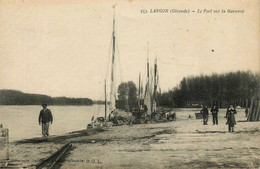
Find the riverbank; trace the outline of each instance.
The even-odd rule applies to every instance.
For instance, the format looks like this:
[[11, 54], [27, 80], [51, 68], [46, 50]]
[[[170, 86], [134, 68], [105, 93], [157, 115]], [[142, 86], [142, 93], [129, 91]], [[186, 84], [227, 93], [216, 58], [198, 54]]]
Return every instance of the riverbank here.
[[[109, 128], [105, 130], [96, 130], [89, 133], [84, 130], [57, 137], [51, 137], [46, 143], [45, 141], [36, 143], [25, 140], [10, 144], [10, 160], [16, 160], [20, 167], [23, 166], [31, 167], [41, 160], [53, 153], [67, 141], [72, 142], [73, 148], [61, 165], [61, 169], [78, 168], [172, 168], [259, 168], [260, 154], [260, 122], [238, 122], [245, 120], [244, 113], [244, 109], [238, 109], [238, 113], [236, 116], [237, 123], [234, 134], [227, 132], [226, 119], [224, 118], [225, 114], [225, 110], [221, 109], [219, 113], [219, 125], [212, 125], [210, 116], [208, 125], [202, 125], [202, 120], [195, 119], [194, 114], [199, 109], [184, 109], [176, 111], [177, 117], [177, 121], [165, 123], [149, 124], [144, 124], [128, 126], [120, 126]], [[191, 114], [191, 118], [187, 117]]]

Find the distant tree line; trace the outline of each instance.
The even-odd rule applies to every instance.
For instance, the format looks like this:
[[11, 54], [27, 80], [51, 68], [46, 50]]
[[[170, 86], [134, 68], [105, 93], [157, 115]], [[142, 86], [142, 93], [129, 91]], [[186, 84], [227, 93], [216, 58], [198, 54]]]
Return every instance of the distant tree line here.
[[[169, 91], [157, 94], [156, 97], [157, 106], [174, 107], [201, 107], [204, 105], [210, 107], [214, 105], [221, 107], [228, 107], [230, 103], [235, 106], [246, 107], [250, 106], [252, 97], [259, 98], [260, 90], [260, 73], [255, 74], [249, 71], [238, 71], [236, 72], [232, 72], [220, 74], [204, 75], [184, 77], [178, 85]], [[135, 107], [138, 107], [137, 88], [134, 82], [130, 81], [125, 83], [121, 83], [118, 88], [118, 99], [116, 102], [116, 107], [122, 109], [130, 110]], [[140, 103], [143, 104], [143, 98]]]
[[205, 75], [196, 76], [192, 76], [186, 77], [182, 79], [178, 86], [166, 92], [158, 94], [158, 97], [157, 97], [159, 105], [170, 107], [199, 107], [203, 105], [212, 106], [213, 104], [221, 107], [225, 107], [231, 104], [238, 106], [245, 107], [250, 104], [250, 99], [254, 96], [259, 97], [260, 83], [260, 74], [254, 74], [249, 71], [246, 72], [240, 71], [222, 74], [213, 74], [209, 76]]
[[20, 91], [12, 90], [0, 90], [0, 105], [40, 105], [44, 103], [51, 105], [92, 105], [93, 103], [93, 101], [91, 99], [87, 98], [76, 98], [56, 97], [51, 97], [46, 95], [36, 94], [32, 94], [24, 93]]

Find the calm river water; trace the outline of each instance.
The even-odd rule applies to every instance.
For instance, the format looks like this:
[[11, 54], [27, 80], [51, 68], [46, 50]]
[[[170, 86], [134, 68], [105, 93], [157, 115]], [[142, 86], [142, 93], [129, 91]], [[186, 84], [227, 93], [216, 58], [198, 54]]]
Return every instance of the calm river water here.
[[[2, 123], [4, 127], [9, 129], [9, 137], [10, 141], [12, 141], [36, 137], [41, 137], [41, 127], [38, 123], [38, 119], [39, 113], [42, 108], [41, 106], [0, 106], [0, 124]], [[67, 133], [73, 131], [78, 130], [85, 129], [87, 125], [91, 120], [91, 118], [94, 114], [96, 118], [97, 114], [101, 115], [104, 111], [103, 106], [97, 105], [91, 106], [47, 106], [52, 111], [53, 117], [53, 123], [50, 127], [50, 135], [58, 135]]]

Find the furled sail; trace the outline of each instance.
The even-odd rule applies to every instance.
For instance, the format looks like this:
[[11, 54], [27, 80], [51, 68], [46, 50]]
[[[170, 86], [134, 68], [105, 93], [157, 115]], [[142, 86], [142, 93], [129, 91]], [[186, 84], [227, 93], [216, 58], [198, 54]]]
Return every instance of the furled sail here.
[[157, 63], [157, 59], [156, 57], [154, 64], [154, 71], [153, 82], [152, 87], [153, 85], [153, 99], [152, 99], [153, 101], [152, 104], [153, 102], [152, 107], [152, 112], [156, 112], [156, 96], [157, 92], [156, 94], [158, 83], [158, 76]]
[[[151, 67], [150, 69], [149, 64], [149, 60], [147, 56], [147, 81], [146, 83], [144, 103], [146, 105], [147, 109], [147, 115], [151, 115], [152, 113], [156, 112], [157, 107], [156, 98], [157, 91], [158, 85], [158, 80], [159, 80], [157, 64], [157, 58], [155, 59], [154, 64], [154, 68]], [[148, 56], [148, 51], [147, 54]]]
[[116, 108], [115, 104], [116, 100], [116, 76], [115, 72], [116, 74], [115, 65], [115, 19], [113, 19], [113, 25], [112, 42], [112, 56], [111, 73], [111, 77], [110, 88], [111, 86], [110, 95], [110, 112], [114, 111]]
[[147, 110], [147, 115], [151, 115], [151, 94], [150, 92], [151, 90], [150, 80], [149, 73], [150, 75], [149, 70], [149, 65], [148, 52], [148, 48], [147, 51], [147, 80], [145, 88], [145, 92], [144, 105], [146, 106]]

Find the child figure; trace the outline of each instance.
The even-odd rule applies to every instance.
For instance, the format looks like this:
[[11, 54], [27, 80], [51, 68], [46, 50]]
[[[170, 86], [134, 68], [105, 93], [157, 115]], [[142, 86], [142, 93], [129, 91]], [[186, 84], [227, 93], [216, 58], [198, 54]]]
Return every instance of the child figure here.
[[226, 124], [228, 124], [228, 128], [229, 132], [234, 132], [234, 125], [236, 125], [235, 115], [233, 115], [237, 113], [233, 106], [234, 105], [229, 105], [231, 106], [227, 109], [226, 116], [227, 121]]

